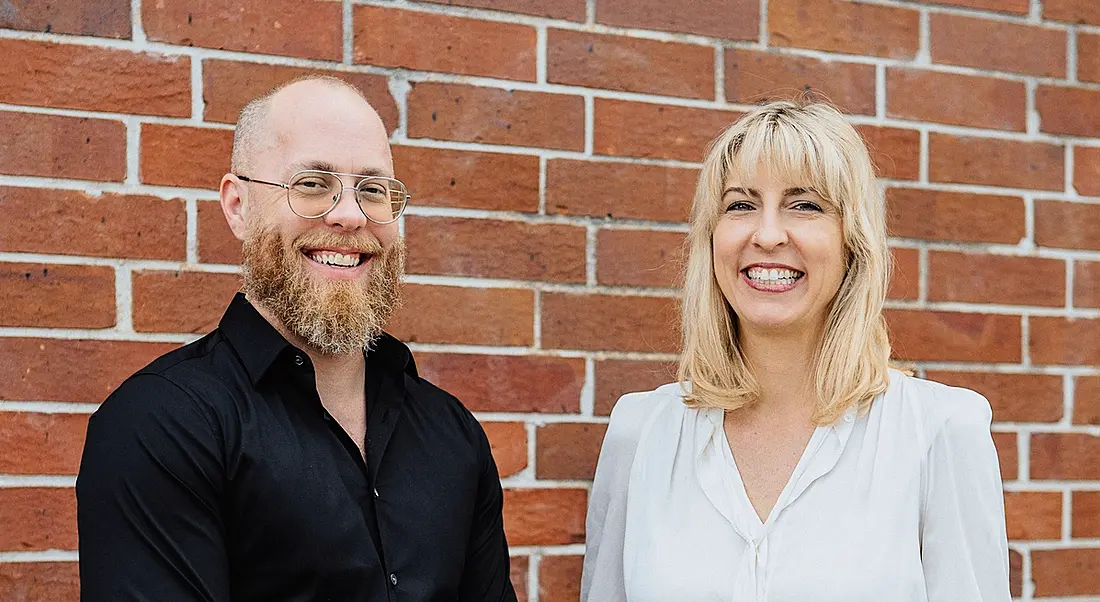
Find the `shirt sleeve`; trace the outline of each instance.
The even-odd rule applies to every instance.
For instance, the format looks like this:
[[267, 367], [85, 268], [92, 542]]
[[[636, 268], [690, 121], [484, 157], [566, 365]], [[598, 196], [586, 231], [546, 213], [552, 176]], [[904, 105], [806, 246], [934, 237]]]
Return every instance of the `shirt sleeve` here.
[[146, 374], [129, 378], [90, 419], [77, 484], [81, 601], [228, 601], [230, 596], [227, 556], [220, 513], [223, 473], [221, 446], [207, 415], [188, 394], [161, 376]]
[[952, 602], [963, 600], [978, 602], [1006, 602], [1010, 600], [1007, 538], [1002, 486], [997, 455], [990, 432], [992, 414], [988, 401], [976, 393], [965, 391], [965, 396], [940, 402], [949, 402], [948, 415], [930, 443], [925, 474], [921, 535], [923, 568], [929, 602]]
[[517, 597], [511, 580], [509, 551], [503, 525], [503, 496], [497, 468], [484, 430], [475, 422], [480, 446], [479, 455], [482, 459], [482, 468], [479, 480], [474, 520], [467, 549], [467, 556], [458, 599], [462, 602], [517, 602]]

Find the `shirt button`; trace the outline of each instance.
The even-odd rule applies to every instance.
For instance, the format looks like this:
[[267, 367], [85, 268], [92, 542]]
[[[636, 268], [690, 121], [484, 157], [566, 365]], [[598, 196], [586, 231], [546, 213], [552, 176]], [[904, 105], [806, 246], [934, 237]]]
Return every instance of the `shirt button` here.
[[295, 365], [300, 366], [304, 365], [304, 360], [301, 355], [296, 355], [294, 359], [294, 361]]
[[395, 586], [397, 585], [398, 581], [396, 574], [392, 573], [391, 573], [389, 577], [392, 585]]
[[332, 419], [331, 415], [327, 412], [323, 412], [323, 417], [326, 422], [330, 422]]
[[379, 493], [376, 487], [373, 490], [373, 494], [375, 498], [379, 498]]
[[849, 423], [853, 422], [854, 418], [855, 417], [851, 413], [845, 414], [844, 419], [845, 423]]

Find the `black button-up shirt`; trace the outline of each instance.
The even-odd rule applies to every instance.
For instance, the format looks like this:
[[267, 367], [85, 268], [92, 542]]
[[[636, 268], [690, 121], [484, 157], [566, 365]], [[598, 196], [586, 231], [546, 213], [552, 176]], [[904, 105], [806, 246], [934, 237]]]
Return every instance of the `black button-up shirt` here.
[[81, 589], [83, 601], [173, 600], [260, 601], [515, 601], [502, 520], [502, 490], [484, 431], [457, 399], [419, 377], [408, 348], [387, 335], [367, 355], [367, 463], [355, 443], [321, 405], [309, 356], [292, 346], [239, 294], [213, 333], [161, 357], [123, 383], [91, 418], [77, 485]]

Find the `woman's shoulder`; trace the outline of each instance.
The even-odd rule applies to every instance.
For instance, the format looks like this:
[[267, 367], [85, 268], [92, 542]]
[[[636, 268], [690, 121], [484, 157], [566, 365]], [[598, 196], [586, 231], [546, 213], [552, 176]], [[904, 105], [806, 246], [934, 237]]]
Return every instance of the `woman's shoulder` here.
[[886, 395], [887, 407], [892, 406], [914, 422], [929, 443], [944, 432], [964, 434], [979, 432], [988, 434], [992, 416], [992, 409], [988, 400], [978, 392], [913, 376], [891, 369], [889, 386]]
[[681, 412], [687, 409], [682, 402], [684, 392], [680, 383], [673, 382], [649, 391], [628, 393], [620, 397], [614, 406], [610, 418], [607, 437], [613, 437], [637, 443], [644, 429], [657, 415], [669, 412]]

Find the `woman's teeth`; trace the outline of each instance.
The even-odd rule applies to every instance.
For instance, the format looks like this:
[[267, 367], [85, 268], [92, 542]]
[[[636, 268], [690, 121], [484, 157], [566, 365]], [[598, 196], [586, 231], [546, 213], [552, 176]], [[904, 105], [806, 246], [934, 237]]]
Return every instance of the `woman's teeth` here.
[[796, 270], [768, 268], [751, 268], [746, 271], [747, 276], [755, 282], [766, 284], [790, 284], [802, 277], [804, 274]]
[[310, 252], [308, 256], [316, 262], [332, 266], [343, 267], [354, 267], [360, 264], [361, 260], [361, 254], [344, 254], [326, 251]]

